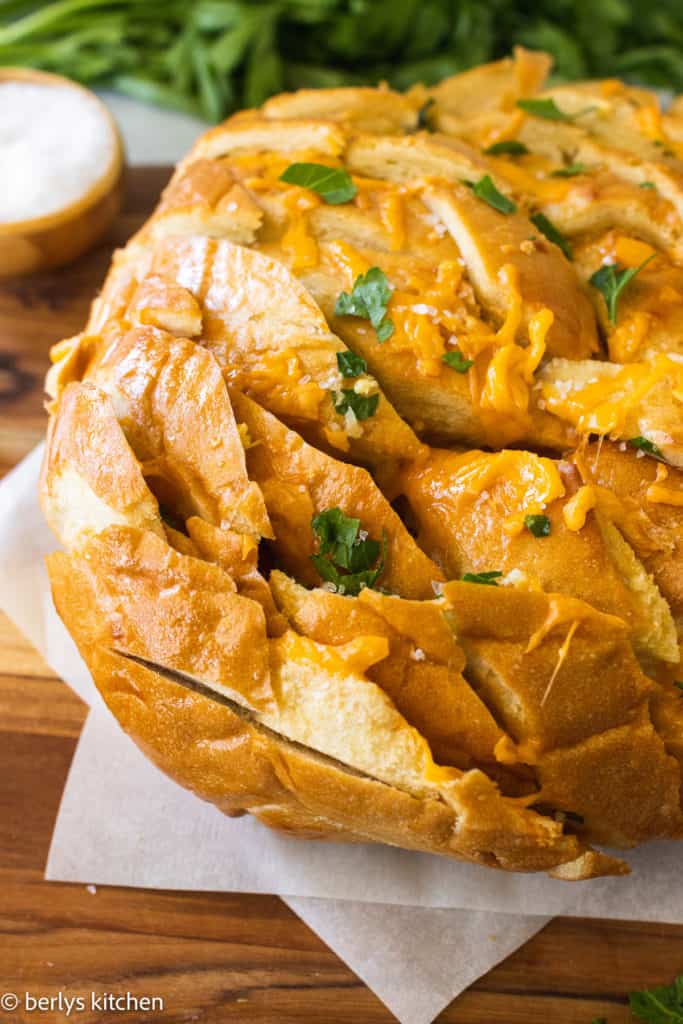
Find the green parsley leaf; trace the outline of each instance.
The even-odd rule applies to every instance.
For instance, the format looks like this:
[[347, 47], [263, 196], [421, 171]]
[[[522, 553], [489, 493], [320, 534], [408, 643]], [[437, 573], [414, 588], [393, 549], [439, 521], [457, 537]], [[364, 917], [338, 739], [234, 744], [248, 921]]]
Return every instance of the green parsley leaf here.
[[528, 154], [530, 151], [526, 145], [518, 140], [503, 140], [488, 147], [484, 152], [488, 155], [499, 155], [503, 154], [520, 155]]
[[568, 178], [586, 173], [588, 169], [584, 163], [576, 162], [565, 166], [556, 170], [551, 173], [551, 177]]
[[352, 389], [344, 389], [333, 393], [333, 400], [336, 411], [343, 415], [351, 409], [355, 415], [357, 420], [361, 421], [369, 418], [375, 414], [379, 403], [379, 394], [377, 393], [367, 396], [359, 394]]
[[516, 204], [506, 196], [499, 192], [489, 174], [474, 182], [465, 182], [473, 191], [476, 196], [484, 201], [499, 212], [506, 215], [516, 212], [517, 208]]
[[639, 184], [639, 188], [646, 189], [656, 189], [657, 187], [655, 183], [651, 181], [644, 181]]
[[486, 571], [488, 572], [476, 573], [466, 573], [461, 577], [462, 581], [466, 582], [486, 585], [497, 586], [496, 580], [504, 574], [500, 571]]
[[392, 292], [384, 272], [378, 267], [372, 267], [363, 275], [359, 275], [356, 279], [351, 293], [343, 292], [338, 296], [334, 311], [336, 316], [344, 315], [355, 316], [369, 320], [377, 333], [377, 339], [381, 343], [387, 340], [394, 332], [393, 322], [386, 316], [387, 308]]
[[683, 1024], [683, 975], [679, 975], [670, 986], [665, 986], [630, 994], [629, 999], [629, 1006], [633, 1014], [646, 1024]]
[[432, 118], [433, 112], [432, 108], [434, 108], [436, 101], [430, 96], [420, 108], [418, 112], [415, 131], [425, 130], [434, 133], [435, 129]]
[[683, 681], [675, 681], [673, 685], [681, 690], [680, 698], [683, 699]]
[[344, 378], [354, 378], [366, 373], [368, 368], [366, 361], [351, 350], [336, 352], [337, 363], [339, 370]]
[[624, 269], [615, 264], [604, 265], [590, 277], [589, 283], [599, 290], [604, 297], [607, 308], [609, 320], [612, 324], [616, 324], [618, 301], [621, 294], [633, 278], [655, 257], [654, 253], [637, 267]]
[[638, 436], [628, 440], [628, 445], [633, 448], [640, 450], [649, 455], [661, 461], [665, 461], [662, 453], [658, 446], [653, 442], [642, 436]]
[[383, 343], [393, 335], [394, 331], [394, 325], [392, 320], [386, 317], [379, 325], [376, 330], [377, 339], [380, 344]]
[[534, 116], [549, 120], [566, 122], [571, 121], [595, 109], [595, 106], [589, 106], [580, 110], [573, 114], [568, 114], [559, 109], [553, 98], [540, 98], [536, 99], [530, 98], [528, 99], [521, 99], [517, 101], [517, 106], [526, 112]]
[[361, 534], [359, 519], [347, 516], [337, 507], [320, 513], [312, 518], [311, 527], [319, 542], [319, 552], [310, 557], [322, 579], [333, 584], [339, 593], [355, 596], [365, 587], [371, 587], [384, 569], [388, 542], [386, 531], [383, 531], [382, 544]]
[[544, 98], [534, 99], [530, 98], [517, 100], [517, 107], [532, 115], [545, 119], [559, 121], [569, 121], [573, 118], [559, 109], [553, 98]]
[[451, 368], [457, 372], [463, 374], [467, 372], [474, 363], [474, 360], [465, 359], [459, 350], [457, 349], [447, 352], [442, 355], [442, 361]]
[[317, 163], [298, 162], [290, 165], [280, 177], [282, 181], [309, 189], [318, 193], [327, 204], [336, 205], [348, 202], [357, 195], [357, 189], [348, 172], [342, 168], [333, 168]]
[[346, 516], [337, 506], [314, 516], [311, 521], [312, 529], [318, 538], [320, 546], [320, 554], [331, 554], [334, 558], [337, 547], [346, 548], [351, 547], [357, 539], [360, 527], [360, 519]]
[[547, 239], [559, 247], [568, 260], [573, 260], [573, 254], [571, 246], [569, 242], [544, 214], [539, 212], [531, 216], [530, 220], [541, 232]]
[[535, 537], [540, 538], [550, 535], [551, 531], [551, 521], [546, 515], [540, 514], [533, 514], [525, 516], [524, 523], [526, 527]]
[[608, 1022], [606, 1018], [602, 1017], [603, 1018], [594, 1018], [592, 1022], [592, 1024], [608, 1024]]

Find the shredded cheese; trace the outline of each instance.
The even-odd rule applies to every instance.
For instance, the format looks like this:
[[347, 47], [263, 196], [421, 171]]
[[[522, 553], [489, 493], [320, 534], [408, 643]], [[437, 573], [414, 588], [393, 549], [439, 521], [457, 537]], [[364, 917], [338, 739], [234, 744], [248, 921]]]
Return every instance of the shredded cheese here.
[[579, 621], [575, 620], [570, 626], [565, 639], [559, 649], [556, 664], [540, 703], [541, 708], [544, 706], [551, 692], [557, 677], [568, 655], [571, 642], [579, 625]]
[[362, 675], [373, 665], [387, 657], [389, 653], [389, 643], [386, 637], [370, 635], [358, 636], [348, 643], [334, 646], [317, 643], [292, 631], [288, 631], [280, 640], [280, 644], [287, 658], [309, 661], [327, 672], [339, 674], [351, 673]]
[[505, 449], [494, 453], [471, 451], [463, 453], [451, 452], [432, 452], [427, 460], [416, 463], [405, 471], [403, 479], [409, 490], [414, 482], [419, 488], [426, 488], [433, 503], [438, 507], [446, 505], [452, 509], [456, 521], [476, 503], [485, 502], [504, 520], [504, 529], [511, 536], [519, 533], [524, 527], [525, 516], [540, 514], [554, 501], [564, 496], [565, 489], [555, 462], [526, 451]]
[[281, 240], [281, 245], [285, 253], [290, 257], [292, 270], [300, 270], [309, 268], [318, 264], [318, 248], [316, 240], [310, 232], [305, 214], [320, 204], [320, 198], [314, 193], [293, 186], [284, 196], [283, 202], [289, 215], [289, 225]]
[[646, 498], [649, 502], [654, 503], [668, 504], [674, 506], [683, 507], [683, 490], [663, 486], [663, 481], [668, 478], [669, 472], [666, 466], [660, 464], [657, 468], [657, 473], [655, 482], [648, 487], [646, 493]]
[[639, 409], [650, 392], [667, 377], [673, 381], [672, 392], [675, 398], [677, 388], [683, 388], [683, 365], [663, 355], [658, 355], [650, 362], [640, 362], [618, 367], [613, 364], [603, 364], [596, 368], [596, 376], [587, 383], [573, 380], [548, 379], [542, 383], [541, 391], [548, 410], [571, 423], [581, 432], [630, 438], [639, 434], [638, 419]]
[[620, 265], [632, 268], [640, 266], [646, 260], [655, 254], [656, 250], [651, 246], [634, 238], [627, 236], [619, 236], [616, 242], [615, 249], [616, 260]]
[[588, 513], [597, 507], [596, 487], [589, 484], [581, 487], [566, 503], [563, 510], [563, 517], [567, 528], [577, 533], [584, 527]]

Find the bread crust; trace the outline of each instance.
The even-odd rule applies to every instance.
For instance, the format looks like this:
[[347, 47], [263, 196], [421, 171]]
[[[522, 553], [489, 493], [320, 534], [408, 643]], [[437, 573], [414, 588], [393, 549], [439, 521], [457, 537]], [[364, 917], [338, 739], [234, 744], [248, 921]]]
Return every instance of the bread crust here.
[[[229, 814], [250, 813], [293, 836], [390, 844], [513, 871], [546, 871], [566, 881], [625, 872], [625, 864], [590, 845], [632, 846], [654, 838], [683, 838], [683, 718], [680, 684], [683, 419], [678, 299], [683, 291], [683, 154], [654, 145], [660, 127], [683, 139], [676, 106], [661, 116], [643, 91], [588, 82], [541, 91], [550, 59], [518, 48], [514, 57], [402, 96], [385, 87], [285, 93], [208, 131], [181, 162], [152, 217], [116, 257], [83, 333], [56, 346], [47, 383], [51, 415], [40, 493], [45, 515], [66, 549], [47, 559], [54, 600], [111, 712], [140, 748], [173, 779]], [[348, 199], [290, 180], [292, 163], [340, 171]], [[634, 272], [613, 302], [590, 281], [606, 262]], [[567, 116], [552, 123], [516, 105], [528, 97], [556, 103]]]

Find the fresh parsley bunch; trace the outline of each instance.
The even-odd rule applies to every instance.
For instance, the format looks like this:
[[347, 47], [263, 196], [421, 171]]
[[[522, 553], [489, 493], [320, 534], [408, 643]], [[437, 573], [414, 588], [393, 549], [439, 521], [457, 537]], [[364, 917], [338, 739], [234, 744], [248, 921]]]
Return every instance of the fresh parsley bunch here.
[[378, 83], [382, 78], [401, 89], [419, 80], [432, 83], [445, 76], [508, 53], [515, 43], [546, 49], [555, 55], [559, 77], [624, 75], [651, 84], [683, 90], [683, 6], [679, 0], [659, 0], [655, 8], [644, 0], [616, 0], [598, 5], [587, 0], [536, 0], [533, 4], [516, 0], [324, 0], [53, 0], [0, 0], [0, 64], [34, 66], [61, 73], [86, 83], [107, 84], [131, 96], [217, 120], [235, 109], [259, 105], [268, 95], [291, 87]]
[[635, 993], [629, 995], [629, 1005], [632, 1012], [637, 1019], [648, 1024], [683, 1024], [683, 975], [679, 975], [671, 985]]

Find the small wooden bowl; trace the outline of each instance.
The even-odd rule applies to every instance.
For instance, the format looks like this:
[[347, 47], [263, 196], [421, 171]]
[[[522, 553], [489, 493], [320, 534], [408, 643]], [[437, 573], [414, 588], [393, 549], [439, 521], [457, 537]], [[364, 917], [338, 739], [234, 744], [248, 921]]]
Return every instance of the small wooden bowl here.
[[30, 273], [57, 267], [73, 260], [93, 246], [108, 228], [119, 211], [121, 203], [124, 160], [123, 146], [116, 123], [103, 103], [89, 90], [70, 80], [54, 74], [22, 68], [4, 67], [0, 69], [0, 84], [9, 81], [24, 81], [42, 85], [67, 87], [78, 90], [97, 106], [110, 128], [114, 144], [111, 159], [98, 178], [81, 197], [62, 208], [44, 216], [18, 221], [0, 222], [0, 278]]

